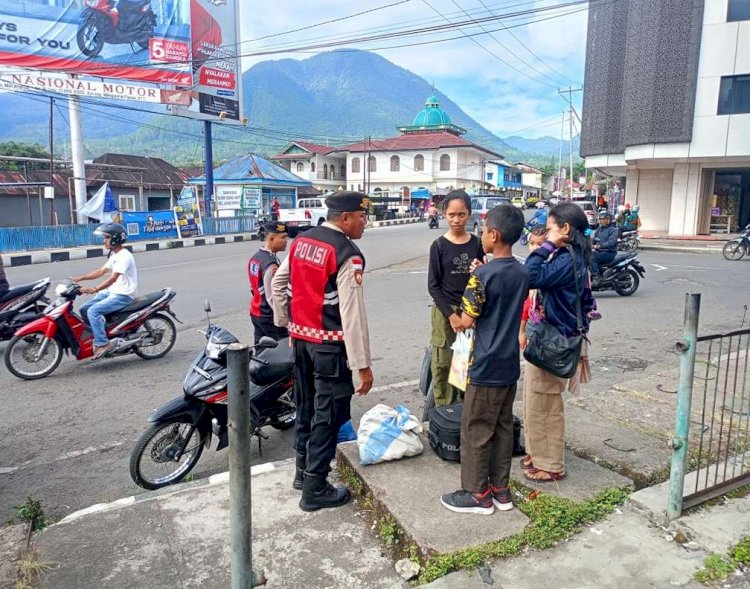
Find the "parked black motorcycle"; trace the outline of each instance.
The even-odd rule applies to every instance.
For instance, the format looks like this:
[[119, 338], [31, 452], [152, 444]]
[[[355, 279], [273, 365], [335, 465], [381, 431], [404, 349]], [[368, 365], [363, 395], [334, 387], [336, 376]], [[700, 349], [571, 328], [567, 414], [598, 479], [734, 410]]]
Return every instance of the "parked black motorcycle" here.
[[17, 329], [39, 318], [50, 301], [45, 295], [50, 284], [49, 277], [30, 284], [20, 285], [12, 288], [0, 298], [0, 341], [5, 341], [12, 338]]
[[438, 216], [436, 215], [430, 215], [428, 221], [428, 228], [431, 229], [436, 229], [439, 227], [439, 223]]
[[635, 293], [639, 287], [640, 279], [645, 277], [645, 269], [638, 260], [637, 253], [633, 252], [624, 254], [617, 254], [616, 258], [611, 262], [606, 264], [600, 264], [600, 275], [592, 278], [592, 290], [597, 292], [613, 290], [622, 296], [629, 296]]
[[151, 0], [118, 0], [116, 7], [113, 0], [83, 0], [84, 8], [76, 37], [78, 47], [82, 54], [90, 58], [100, 55], [105, 43], [116, 44], [137, 44], [142, 49], [148, 50], [150, 40], [153, 35], [156, 24], [156, 17], [151, 8]]
[[637, 229], [632, 231], [623, 231], [617, 242], [617, 251], [626, 252], [634, 252], [639, 249], [641, 243]]
[[[204, 348], [189, 367], [183, 383], [183, 395], [164, 404], [147, 419], [151, 425], [139, 437], [130, 457], [130, 473], [133, 480], [141, 487], [152, 490], [179, 482], [195, 467], [204, 448], [210, 446], [212, 433], [218, 437], [217, 452], [228, 445], [228, 382], [226, 348], [239, 340], [228, 331], [211, 323], [209, 314], [209, 326], [205, 334], [207, 342]], [[266, 425], [282, 431], [293, 427], [296, 415], [293, 397], [293, 356], [287, 338], [278, 341], [264, 336], [256, 346], [251, 347], [250, 374], [250, 398], [253, 414], [252, 435], [257, 436], [260, 450], [261, 440], [268, 437], [261, 431]], [[210, 305], [206, 301], [205, 312], [210, 314]]]
[[750, 224], [748, 224], [737, 238], [728, 241], [724, 246], [722, 250], [723, 256], [728, 260], [733, 261], [737, 261], [741, 259], [750, 252]]

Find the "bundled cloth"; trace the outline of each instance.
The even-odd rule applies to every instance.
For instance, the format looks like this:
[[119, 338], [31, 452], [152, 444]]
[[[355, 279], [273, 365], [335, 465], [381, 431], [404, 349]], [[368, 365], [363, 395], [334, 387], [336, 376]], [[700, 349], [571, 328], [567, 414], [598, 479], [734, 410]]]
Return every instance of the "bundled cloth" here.
[[369, 409], [362, 417], [357, 434], [361, 465], [366, 465], [398, 459], [407, 456], [414, 456], [420, 454], [423, 450], [423, 445], [418, 434], [422, 432], [422, 423], [405, 407], [399, 404], [395, 409], [381, 403]]
[[575, 375], [569, 379], [567, 387], [568, 391], [573, 394], [576, 394], [580, 392], [580, 385], [590, 382], [592, 376], [588, 356], [589, 343], [588, 340], [584, 339], [582, 345], [578, 366]]

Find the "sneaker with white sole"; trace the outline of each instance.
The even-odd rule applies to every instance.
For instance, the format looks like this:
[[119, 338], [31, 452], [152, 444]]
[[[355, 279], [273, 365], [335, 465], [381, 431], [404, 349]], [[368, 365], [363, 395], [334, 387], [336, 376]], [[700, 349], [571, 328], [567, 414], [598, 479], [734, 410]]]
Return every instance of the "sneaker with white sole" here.
[[476, 494], [466, 490], [459, 490], [452, 493], [446, 494], [441, 497], [441, 502], [443, 506], [452, 511], [459, 513], [470, 513], [486, 515], [491, 515], [494, 511], [494, 507], [491, 493], [488, 488], [483, 494]]
[[508, 511], [513, 509], [512, 497], [510, 489], [507, 487], [503, 488], [492, 485], [490, 487], [492, 502], [497, 509], [501, 511]]

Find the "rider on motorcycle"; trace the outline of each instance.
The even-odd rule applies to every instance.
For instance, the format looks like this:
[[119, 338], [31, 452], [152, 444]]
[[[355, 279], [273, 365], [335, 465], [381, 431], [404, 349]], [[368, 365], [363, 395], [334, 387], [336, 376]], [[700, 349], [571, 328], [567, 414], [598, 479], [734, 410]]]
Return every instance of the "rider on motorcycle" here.
[[8, 280], [7, 280], [5, 272], [2, 257], [0, 254], [0, 297], [4, 296], [10, 289]]
[[547, 219], [547, 213], [544, 202], [540, 201], [536, 205], [537, 210], [530, 220], [528, 221], [527, 226], [530, 228], [536, 225], [546, 225]]
[[635, 205], [628, 213], [627, 206], [626, 211], [623, 227], [624, 231], [637, 231], [641, 223], [639, 216], [640, 205]]
[[97, 286], [81, 288], [83, 294], [96, 294], [96, 296], [80, 307], [80, 313], [83, 319], [89, 323], [94, 337], [94, 358], [100, 358], [110, 350], [111, 344], [107, 337], [105, 316], [123, 308], [132, 302], [137, 293], [138, 285], [137, 270], [133, 254], [122, 245], [127, 239], [126, 229], [118, 223], [104, 223], [97, 227], [93, 234], [103, 238], [105, 249], [109, 250], [108, 260], [102, 267], [87, 274], [77, 277], [72, 277], [71, 280], [76, 283], [87, 280], [95, 280], [110, 272], [110, 276]]
[[592, 248], [593, 252], [591, 267], [592, 278], [599, 275], [599, 266], [613, 261], [616, 256], [616, 249], [618, 234], [618, 229], [615, 225], [611, 225], [612, 215], [605, 211], [598, 214], [599, 226], [592, 240], [593, 244]]

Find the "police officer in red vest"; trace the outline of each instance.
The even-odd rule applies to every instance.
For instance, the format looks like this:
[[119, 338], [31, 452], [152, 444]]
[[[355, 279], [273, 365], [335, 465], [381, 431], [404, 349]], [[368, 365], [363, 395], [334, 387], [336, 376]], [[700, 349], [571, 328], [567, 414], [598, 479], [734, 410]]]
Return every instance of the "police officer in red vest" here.
[[254, 343], [257, 344], [262, 336], [268, 336], [278, 340], [288, 336], [287, 329], [274, 325], [273, 312], [271, 305], [271, 281], [280, 264], [277, 254], [287, 249], [288, 233], [286, 224], [278, 222], [264, 224], [266, 235], [265, 244], [248, 261], [248, 274], [252, 297], [250, 308], [251, 319], [254, 329]]
[[[289, 255], [282, 263], [273, 279], [273, 298], [274, 314], [277, 325], [287, 326], [293, 342], [295, 365], [295, 399], [297, 414], [295, 427], [296, 471], [293, 487], [303, 491], [299, 506], [306, 511], [343, 505], [351, 499], [349, 489], [333, 487], [327, 479], [335, 449], [339, 427], [350, 419], [350, 402], [353, 394], [366, 395], [372, 387], [373, 380], [369, 342], [369, 334], [362, 287], [365, 258], [353, 241], [360, 238], [364, 233], [368, 203], [366, 195], [358, 192], [337, 191], [328, 196], [325, 201], [328, 208], [327, 222], [303, 233], [293, 242]], [[355, 390], [352, 372], [358, 372], [359, 383]]]

